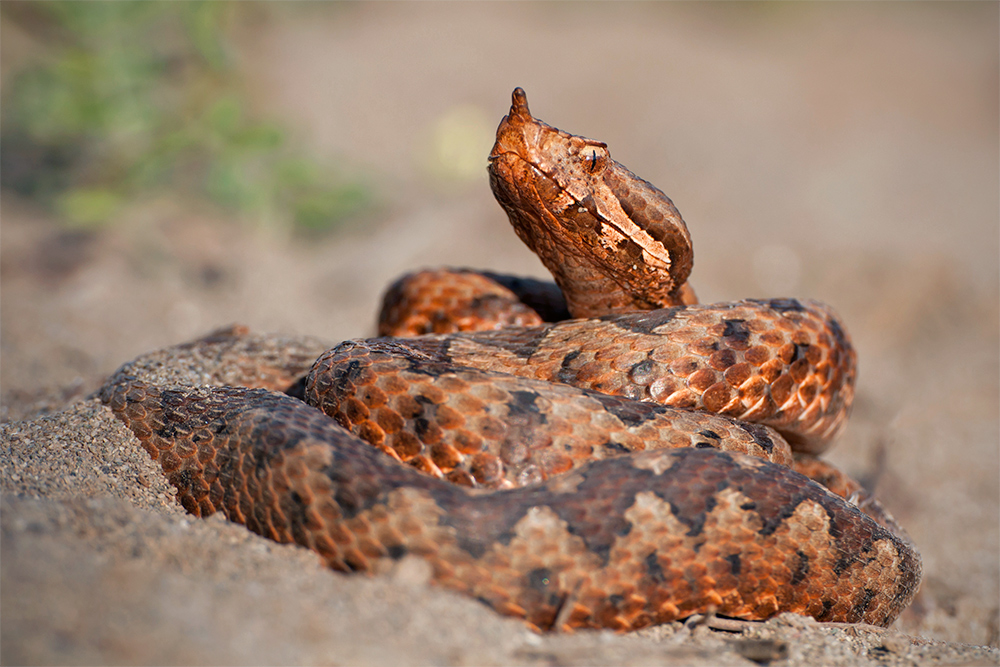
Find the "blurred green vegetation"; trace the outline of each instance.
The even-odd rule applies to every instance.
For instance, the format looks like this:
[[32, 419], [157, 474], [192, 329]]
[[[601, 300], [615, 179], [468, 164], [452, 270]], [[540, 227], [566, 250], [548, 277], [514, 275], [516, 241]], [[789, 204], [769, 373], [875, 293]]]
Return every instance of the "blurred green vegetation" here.
[[6, 75], [3, 92], [0, 185], [55, 209], [70, 226], [93, 227], [114, 221], [123, 204], [140, 196], [168, 190], [206, 198], [264, 226], [289, 225], [299, 232], [322, 233], [372, 205], [372, 192], [357, 175], [337, 171], [293, 149], [281, 126], [247, 117], [229, 33], [235, 14], [255, 6], [224, 2], [57, 2], [4, 2], [0, 7], [0, 20], [17, 26], [42, 46], [25, 67]]

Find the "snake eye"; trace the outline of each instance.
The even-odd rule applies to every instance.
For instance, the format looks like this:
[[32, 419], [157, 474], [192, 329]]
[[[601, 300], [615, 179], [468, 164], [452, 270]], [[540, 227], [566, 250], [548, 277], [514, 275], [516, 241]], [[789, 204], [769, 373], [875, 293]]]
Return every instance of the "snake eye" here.
[[587, 144], [579, 153], [582, 159], [584, 168], [588, 173], [597, 173], [601, 171], [606, 167], [607, 161], [610, 157], [605, 145], [601, 144]]

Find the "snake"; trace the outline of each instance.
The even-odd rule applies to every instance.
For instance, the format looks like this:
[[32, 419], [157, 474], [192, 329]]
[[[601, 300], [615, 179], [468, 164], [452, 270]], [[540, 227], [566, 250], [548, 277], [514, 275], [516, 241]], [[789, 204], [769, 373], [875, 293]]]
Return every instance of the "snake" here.
[[523, 89], [516, 88], [487, 162], [491, 188], [517, 234], [551, 272], [556, 284], [466, 269], [432, 269], [406, 275], [387, 289], [376, 338], [348, 340], [331, 349], [314, 339], [255, 334], [237, 325], [124, 364], [99, 390], [99, 396], [161, 466], [186, 511], [201, 518], [217, 512], [265, 537], [310, 548], [335, 571], [374, 574], [389, 572], [407, 557], [427, 562], [432, 585], [465, 594], [542, 632], [592, 628], [628, 631], [706, 613], [754, 622], [789, 611], [824, 621], [889, 626], [912, 600], [920, 584], [921, 558], [903, 529], [861, 485], [818, 457], [843, 428], [853, 401], [857, 359], [847, 331], [831, 307], [808, 299], [782, 298], [699, 304], [688, 280], [694, 263], [690, 234], [675, 205], [664, 193], [611, 158], [607, 144], [558, 130], [531, 116]]

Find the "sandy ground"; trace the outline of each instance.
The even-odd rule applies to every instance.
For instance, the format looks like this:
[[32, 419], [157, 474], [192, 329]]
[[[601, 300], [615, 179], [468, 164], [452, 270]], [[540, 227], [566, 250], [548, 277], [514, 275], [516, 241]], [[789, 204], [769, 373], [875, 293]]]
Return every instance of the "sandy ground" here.
[[[166, 196], [134, 205], [124, 223], [95, 236], [71, 232], [26, 203], [5, 195], [0, 202], [0, 394], [3, 420], [0, 454], [0, 663], [651, 664], [995, 664], [1000, 662], [1000, 446], [1000, 314], [997, 4], [832, 5], [353, 5], [255, 13], [240, 26], [242, 63], [259, 113], [282, 118], [317, 153], [366, 171], [383, 203], [374, 217], [324, 242], [298, 243]], [[416, 267], [448, 264], [543, 276], [541, 264], [520, 245], [490, 195], [482, 165], [513, 86], [524, 86], [535, 115], [564, 129], [607, 141], [615, 158], [668, 192], [685, 216], [696, 242], [695, 284], [703, 301], [762, 296], [808, 296], [832, 303], [845, 319], [860, 355], [860, 375], [853, 420], [829, 457], [872, 487], [910, 533], [924, 557], [924, 581], [916, 601], [890, 631], [825, 626], [786, 616], [739, 634], [673, 625], [625, 638], [600, 632], [541, 638], [474, 602], [429, 588], [421, 564], [405, 561], [392, 576], [370, 579], [330, 574], [305, 550], [272, 544], [220, 519], [194, 520], [173, 503], [171, 489], [134, 440], [89, 394], [115, 367], [137, 355], [239, 321], [256, 330], [317, 335], [332, 341], [371, 334], [380, 291], [394, 276]], [[460, 167], [469, 153], [477, 166], [470, 176]]]

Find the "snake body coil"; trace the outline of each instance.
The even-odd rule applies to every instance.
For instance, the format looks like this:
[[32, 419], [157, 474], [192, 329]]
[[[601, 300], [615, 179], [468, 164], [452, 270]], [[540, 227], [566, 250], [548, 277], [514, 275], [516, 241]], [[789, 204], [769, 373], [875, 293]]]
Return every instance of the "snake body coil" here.
[[853, 398], [856, 359], [848, 337], [829, 307], [790, 298], [698, 306], [687, 282], [692, 263], [688, 230], [667, 196], [612, 160], [605, 145], [557, 130], [533, 118], [519, 88], [490, 155], [491, 186], [519, 235], [549, 266], [564, 296], [536, 282], [465, 271], [424, 272], [401, 280], [385, 297], [380, 334], [420, 336], [345, 342], [311, 362], [320, 349], [230, 330], [125, 364], [102, 388], [101, 397], [163, 467], [186, 510], [200, 517], [217, 511], [267, 537], [310, 547], [337, 570], [378, 572], [407, 555], [428, 560], [434, 583], [468, 594], [543, 630], [594, 627], [628, 630], [708, 612], [752, 620], [791, 610], [823, 620], [888, 625], [912, 599], [920, 580], [920, 558], [890, 516], [853, 481], [815, 457], [844, 424]]

